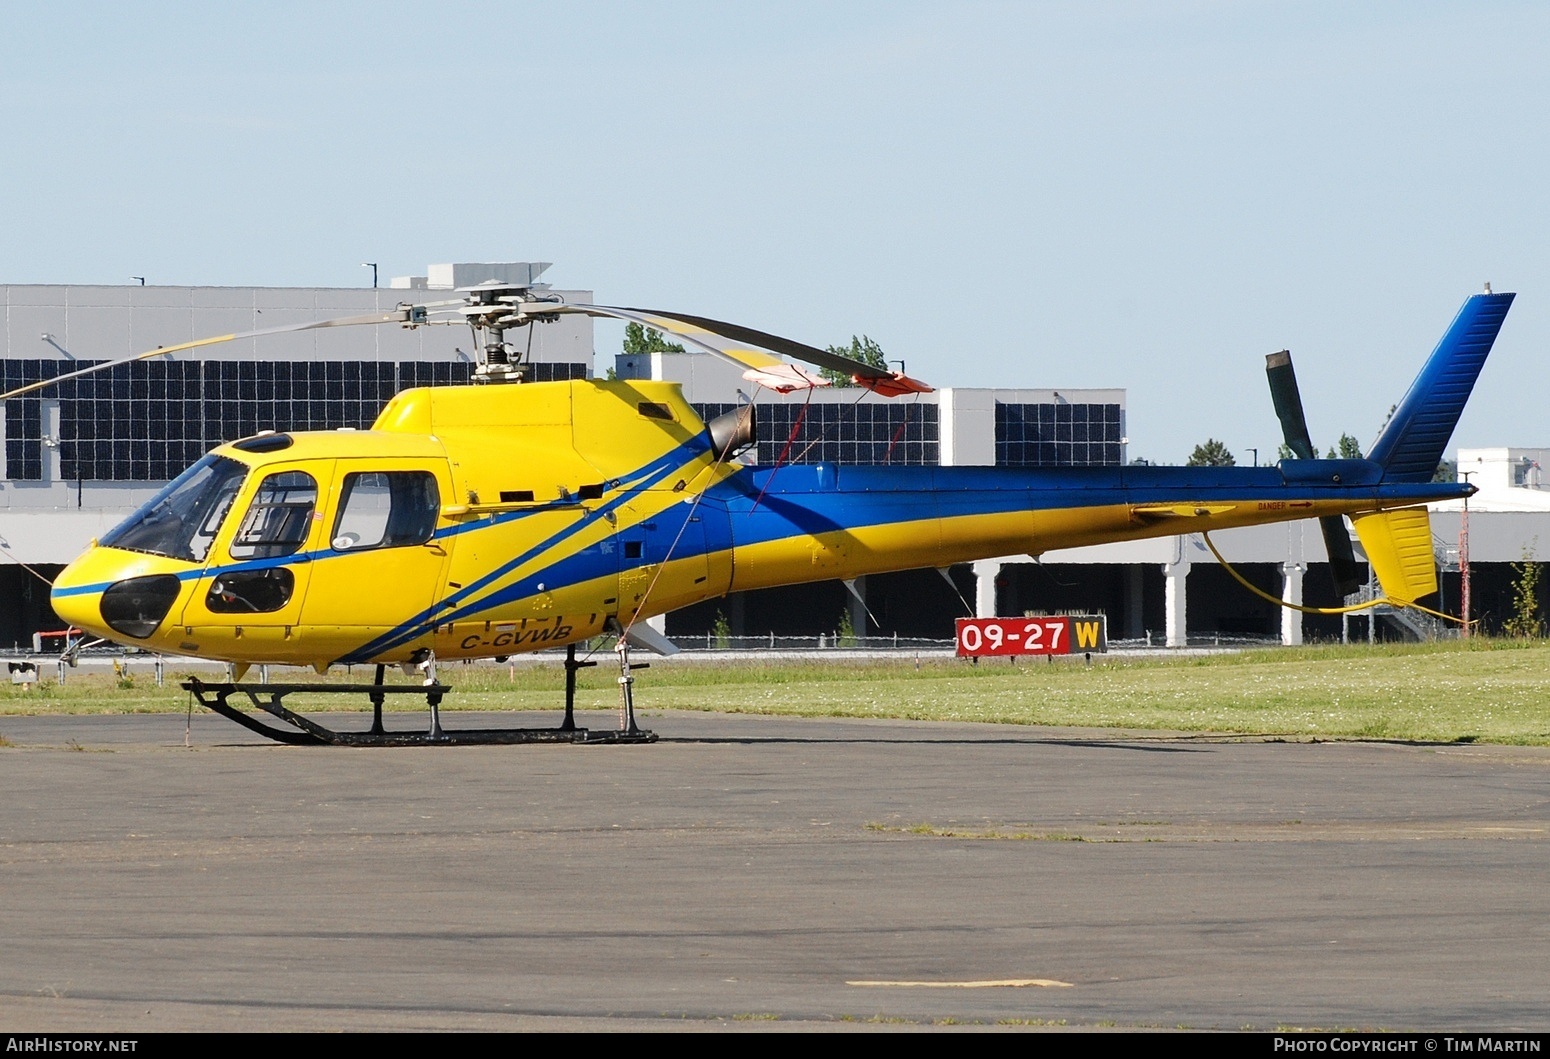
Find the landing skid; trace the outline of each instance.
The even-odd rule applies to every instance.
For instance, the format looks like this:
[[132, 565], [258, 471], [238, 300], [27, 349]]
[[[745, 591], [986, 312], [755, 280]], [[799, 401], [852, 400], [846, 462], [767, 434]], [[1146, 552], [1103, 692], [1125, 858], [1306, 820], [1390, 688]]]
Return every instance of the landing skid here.
[[[597, 663], [576, 660], [573, 646], [568, 649], [566, 663], [566, 705], [564, 722], [560, 728], [523, 728], [446, 730], [440, 723], [440, 702], [451, 689], [448, 685], [390, 685], [382, 683], [385, 666], [377, 666], [377, 684], [260, 684], [208, 683], [192, 677], [180, 685], [192, 693], [199, 704], [266, 738], [289, 745], [384, 746], [460, 745], [503, 745], [528, 743], [627, 744], [656, 742], [656, 733], [636, 727], [628, 686], [621, 677], [625, 705], [623, 726], [619, 730], [601, 731], [577, 727], [574, 722], [575, 672]], [[282, 700], [288, 695], [308, 692], [368, 696], [374, 707], [373, 726], [366, 732], [339, 732], [285, 707]], [[388, 732], [383, 725], [382, 706], [386, 694], [424, 694], [431, 711], [430, 729], [422, 732]], [[253, 706], [293, 726], [289, 729], [275, 727], [232, 705], [227, 699], [235, 694], [245, 697]], [[630, 668], [626, 654], [623, 663], [626, 677]]]

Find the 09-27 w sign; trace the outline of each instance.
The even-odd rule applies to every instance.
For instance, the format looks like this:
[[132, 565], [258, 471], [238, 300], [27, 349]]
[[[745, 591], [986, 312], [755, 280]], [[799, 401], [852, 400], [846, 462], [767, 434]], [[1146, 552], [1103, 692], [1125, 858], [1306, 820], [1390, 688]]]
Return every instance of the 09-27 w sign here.
[[956, 625], [956, 650], [959, 657], [1034, 655], [1059, 655], [1107, 652], [1106, 619], [1103, 615], [1058, 615], [1039, 617], [958, 619]]

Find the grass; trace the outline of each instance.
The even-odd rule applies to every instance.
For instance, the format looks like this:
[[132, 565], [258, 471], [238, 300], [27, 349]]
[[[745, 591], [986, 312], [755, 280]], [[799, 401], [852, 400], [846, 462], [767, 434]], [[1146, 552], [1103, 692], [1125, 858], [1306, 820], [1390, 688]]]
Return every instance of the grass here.
[[[1324, 738], [1550, 744], [1550, 644], [1540, 641], [1478, 639], [1437, 644], [1279, 648], [1206, 656], [1098, 656], [1090, 668], [1079, 660], [964, 663], [958, 660], [910, 661], [736, 661], [687, 664], [660, 662], [637, 675], [636, 698], [641, 711], [696, 710], [832, 717], [886, 718]], [[76, 671], [64, 687], [46, 680], [28, 692], [0, 686], [0, 714], [165, 712], [186, 710], [189, 699], [169, 670], [166, 687], [154, 688], [148, 678], [125, 683]], [[439, 676], [459, 689], [447, 699], [447, 709], [496, 710], [556, 709], [562, 701], [563, 671], [558, 661], [514, 667], [442, 665]], [[580, 672], [578, 708], [614, 709], [619, 701], [611, 652], [599, 652], [600, 667]], [[363, 700], [293, 699], [311, 709], [366, 709]], [[314, 680], [303, 671], [275, 671], [272, 680]], [[415, 698], [406, 696], [388, 708], [415, 709]]]

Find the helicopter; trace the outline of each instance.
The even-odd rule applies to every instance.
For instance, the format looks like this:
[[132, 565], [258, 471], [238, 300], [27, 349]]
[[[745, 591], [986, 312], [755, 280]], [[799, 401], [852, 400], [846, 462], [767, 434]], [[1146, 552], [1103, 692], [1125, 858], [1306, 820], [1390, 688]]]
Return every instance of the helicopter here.
[[[400, 391], [367, 430], [264, 432], [217, 446], [62, 570], [50, 598], [58, 617], [94, 636], [150, 651], [231, 663], [231, 683], [188, 685], [206, 706], [280, 741], [357, 743], [655, 738], [634, 725], [630, 648], [675, 649], [646, 619], [733, 592], [967, 562], [992, 557], [1317, 517], [1341, 594], [1355, 589], [1357, 563], [1343, 519], [1349, 518], [1389, 602], [1411, 605], [1438, 589], [1425, 504], [1469, 496], [1470, 485], [1431, 479], [1515, 295], [1490, 292], [1469, 296], [1365, 459], [1316, 459], [1288, 352], [1266, 358], [1272, 398], [1292, 458], [1258, 468], [1126, 466], [1031, 468], [743, 464], [738, 457], [759, 435], [755, 403], [703, 422], [675, 383], [634, 380], [524, 381], [528, 365], [506, 332], [577, 313], [643, 324], [738, 365], [750, 382], [783, 393], [827, 384], [817, 366], [888, 397], [930, 391], [925, 382], [745, 326], [682, 313], [565, 302], [544, 287], [490, 281], [443, 302], [401, 303], [393, 312], [199, 339], [83, 369], [44, 383], [201, 345], [313, 327], [463, 323], [475, 330], [480, 355], [472, 384]], [[558, 729], [453, 734], [440, 726], [435, 663], [506, 656], [566, 646], [566, 722]], [[283, 706], [283, 695], [319, 686], [240, 684], [251, 665], [376, 666], [374, 683], [347, 687], [370, 695], [376, 710], [370, 733], [335, 733]], [[576, 729], [572, 712], [580, 642], [616, 636], [623, 719], [617, 734]], [[384, 694], [423, 689], [432, 713], [429, 733], [386, 733], [381, 720]], [[297, 729], [275, 730], [228, 703], [237, 694]], [[383, 683], [389, 665], [424, 674], [420, 689]]]

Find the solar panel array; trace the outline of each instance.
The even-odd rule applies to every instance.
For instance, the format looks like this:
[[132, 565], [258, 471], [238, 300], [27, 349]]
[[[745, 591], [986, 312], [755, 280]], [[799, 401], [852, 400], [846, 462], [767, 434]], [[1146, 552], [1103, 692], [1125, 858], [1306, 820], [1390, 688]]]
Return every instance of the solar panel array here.
[[1122, 462], [1122, 410], [1119, 404], [1092, 404], [1057, 402], [1029, 404], [997, 403], [995, 413], [996, 445], [996, 465], [1016, 467], [1117, 466]]
[[[394, 393], [409, 387], [464, 384], [474, 365], [460, 361], [149, 361], [119, 366], [5, 403], [5, 478], [40, 481], [44, 471], [44, 401], [58, 401], [58, 441], [62, 479], [92, 481], [169, 481], [213, 446], [265, 430], [321, 430], [368, 427]], [[764, 402], [759, 407], [760, 437], [754, 462], [767, 465], [779, 462], [925, 466], [940, 463], [940, 418], [937, 404], [911, 401], [815, 402]], [[995, 464], [1012, 467], [1113, 466], [1122, 462], [1122, 407], [1118, 404], [1077, 404], [1058, 401], [1028, 404], [997, 402], [995, 409]], [[6, 389], [53, 377], [93, 363], [52, 360], [0, 360], [0, 376]], [[586, 377], [584, 364], [539, 363], [532, 366], [533, 381]], [[738, 406], [712, 403], [694, 406], [707, 421]]]
[[[43, 478], [43, 403], [56, 400], [59, 407], [58, 441], [62, 479], [90, 481], [164, 481], [172, 478], [214, 446], [264, 430], [321, 430], [369, 427], [387, 400], [404, 387], [466, 384], [474, 366], [469, 362], [276, 361], [149, 361], [119, 366], [5, 403], [5, 478], [34, 482]], [[52, 360], [10, 360], [0, 362], [6, 390], [75, 370], [93, 363]], [[531, 367], [534, 381], [585, 377], [586, 365], [537, 363]]]

